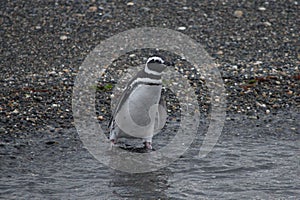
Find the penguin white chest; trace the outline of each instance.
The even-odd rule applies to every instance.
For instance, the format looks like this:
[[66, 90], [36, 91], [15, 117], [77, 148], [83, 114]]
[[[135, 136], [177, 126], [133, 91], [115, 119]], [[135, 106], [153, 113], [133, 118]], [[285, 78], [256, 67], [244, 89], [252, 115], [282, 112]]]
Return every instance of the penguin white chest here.
[[160, 85], [139, 85], [141, 86], [137, 86], [130, 96], [128, 104], [129, 108], [129, 112], [131, 117], [135, 122], [137, 124], [141, 126], [145, 126], [151, 124], [149, 123], [154, 123], [153, 119], [153, 117], [151, 121], [151, 113], [154, 114], [157, 112], [158, 104], [161, 96], [161, 92], [162, 86]]

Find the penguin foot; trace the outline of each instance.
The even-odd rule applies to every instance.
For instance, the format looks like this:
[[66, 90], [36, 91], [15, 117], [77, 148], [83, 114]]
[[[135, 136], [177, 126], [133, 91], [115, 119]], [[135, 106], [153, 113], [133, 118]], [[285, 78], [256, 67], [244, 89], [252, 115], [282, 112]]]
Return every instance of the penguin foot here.
[[110, 149], [112, 149], [115, 145], [116, 147], [116, 142], [113, 138], [111, 141], [110, 139]]
[[149, 150], [152, 150], [152, 147], [151, 142], [144, 142], [144, 147]]

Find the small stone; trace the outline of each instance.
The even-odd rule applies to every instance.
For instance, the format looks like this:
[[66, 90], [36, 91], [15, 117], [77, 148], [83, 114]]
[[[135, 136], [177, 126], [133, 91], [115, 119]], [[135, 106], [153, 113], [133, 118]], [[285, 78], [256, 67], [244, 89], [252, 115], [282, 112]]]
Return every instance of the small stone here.
[[216, 53], [218, 55], [223, 55], [223, 51], [221, 50]]
[[180, 31], [186, 30], [186, 27], [182, 26], [183, 27], [178, 27], [178, 30], [182, 30]]
[[262, 95], [265, 99], [267, 96], [266, 92], [263, 92]]
[[131, 58], [137, 56], [134, 54], [130, 54], [129, 57]]
[[36, 119], [27, 117], [26, 120], [27, 121], [34, 123], [36, 122]]
[[57, 72], [55, 71], [51, 71], [47, 73], [50, 75], [57, 75]]
[[264, 7], [259, 7], [258, 10], [261, 11], [265, 11], [267, 9]]
[[102, 116], [98, 116], [97, 119], [99, 120], [103, 120], [105, 118]]
[[262, 104], [258, 102], [255, 103], [260, 107], [265, 108], [266, 108], [266, 104]]
[[293, 93], [293, 91], [289, 90], [287, 93], [287, 94], [292, 95]]
[[273, 25], [269, 22], [264, 22], [263, 24], [266, 26], [270, 26]]
[[143, 7], [140, 9], [146, 12], [150, 11], [151, 9], [147, 7]]
[[127, 6], [133, 6], [135, 4], [133, 2], [129, 2], [128, 1]]
[[52, 107], [59, 107], [59, 105], [57, 104], [52, 104]]
[[259, 65], [263, 63], [262, 61], [257, 61], [252, 64], [254, 65]]
[[19, 112], [16, 108], [12, 113], [14, 114], [18, 114]]
[[0, 127], [0, 134], [4, 134], [6, 131], [7, 130], [3, 127]]
[[44, 99], [40, 96], [33, 96], [33, 99], [37, 101], [42, 101]]
[[85, 15], [86, 14], [76, 13], [72, 15], [75, 17], [84, 17]]
[[64, 40], [63, 41], [69, 38], [65, 35], [61, 35], [63, 36], [60, 36], [60, 40]]
[[250, 119], [257, 119], [257, 116], [252, 115], [252, 116], [247, 117]]
[[238, 68], [238, 66], [237, 65], [233, 65], [232, 68], [232, 69], [237, 70]]
[[279, 81], [275, 81], [276, 84], [279, 85], [282, 83]]
[[96, 6], [93, 6], [89, 7], [88, 11], [90, 12], [94, 12], [97, 11], [97, 7]]
[[35, 27], [36, 31], [37, 30], [41, 29], [41, 27], [42, 26], [38, 25], [36, 26]]
[[243, 15], [243, 11], [239, 10], [235, 10], [237, 11], [234, 11], [234, 16], [238, 18], [241, 18]]
[[266, 111], [266, 114], [269, 114], [270, 112], [270, 110], [268, 108]]

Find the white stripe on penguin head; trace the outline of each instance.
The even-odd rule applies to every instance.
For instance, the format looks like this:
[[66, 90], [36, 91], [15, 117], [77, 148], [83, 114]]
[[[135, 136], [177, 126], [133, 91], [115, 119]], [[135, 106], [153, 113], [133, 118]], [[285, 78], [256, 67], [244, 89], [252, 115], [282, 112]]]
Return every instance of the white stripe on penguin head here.
[[156, 61], [162, 62], [160, 63], [163, 64], [164, 62], [162, 58], [154, 56], [155, 57], [151, 57], [147, 60], [146, 64], [145, 69], [144, 68], [145, 73], [159, 76], [161, 75], [161, 72], [157, 72], [149, 69], [148, 67], [148, 63], [153, 60]]

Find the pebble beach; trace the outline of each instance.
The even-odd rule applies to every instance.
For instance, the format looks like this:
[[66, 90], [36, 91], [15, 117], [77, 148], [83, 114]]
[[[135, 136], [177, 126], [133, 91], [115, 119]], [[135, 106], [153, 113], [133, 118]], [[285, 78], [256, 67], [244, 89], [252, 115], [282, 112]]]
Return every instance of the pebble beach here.
[[[19, 167], [37, 175], [39, 172], [31, 172], [31, 165], [23, 166], [25, 162], [33, 162], [38, 152], [45, 152], [44, 157], [54, 155], [48, 162], [54, 163], [69, 153], [79, 152], [83, 154], [82, 145], [75, 130], [72, 109], [72, 95], [74, 83], [81, 65], [91, 51], [102, 41], [121, 32], [135, 28], [150, 27], [168, 28], [182, 33], [199, 42], [213, 59], [221, 75], [226, 92], [226, 117], [223, 138], [249, 134], [255, 138], [270, 135], [280, 142], [282, 138], [299, 142], [300, 132], [299, 120], [300, 96], [299, 6], [300, 2], [296, 0], [266, 1], [106, 1], [48, 1], [32, 0], [28, 1], [14, 0], [2, 0], [0, 4], [0, 150], [1, 161], [0, 169], [9, 175], [1, 175], [5, 189], [0, 193], [0, 197], [22, 197], [21, 193], [15, 191], [3, 181], [14, 179], [15, 170], [22, 174]], [[110, 99], [115, 81], [111, 81], [111, 77], [118, 76], [122, 71], [113, 70], [104, 82], [96, 86], [98, 101], [97, 106], [98, 122], [107, 125], [111, 115], [110, 106]], [[201, 72], [193, 71], [189, 63], [178, 55], [168, 56], [179, 71], [188, 77], [192, 75], [192, 83], [203, 95], [200, 111], [209, 113], [209, 99], [206, 95], [204, 86], [205, 82], [201, 77]], [[111, 64], [116, 69], [144, 64], [148, 54], [144, 52], [135, 52], [122, 57]], [[158, 193], [152, 192], [158, 196], [148, 194], [148, 198], [167, 198], [171, 197], [185, 199], [189, 197], [177, 193], [173, 194]], [[279, 197], [298, 196], [299, 180], [289, 192]], [[159, 182], [165, 179], [165, 172], [158, 172], [153, 181]], [[202, 193], [203, 197], [214, 197], [230, 198], [217, 193], [211, 196]], [[67, 198], [67, 195], [55, 196], [50, 192], [48, 198]], [[299, 162], [297, 170], [296, 157], [292, 159], [295, 172], [299, 171]], [[299, 154], [299, 146], [295, 145], [291, 155]], [[120, 196], [112, 194], [109, 198], [127, 198], [126, 193]], [[42, 192], [32, 196], [27, 190], [27, 197], [43, 197]], [[243, 127], [244, 122], [247, 130], [242, 133], [238, 131]], [[244, 194], [239, 197], [249, 197], [248, 192]], [[166, 185], [158, 188], [164, 191]], [[293, 182], [292, 174], [288, 179]], [[262, 194], [261, 199], [269, 195]], [[140, 192], [145, 190], [138, 187]], [[141, 197], [137, 191], [135, 195]], [[38, 159], [41, 167], [42, 161]], [[82, 192], [82, 196], [87, 194]]]

